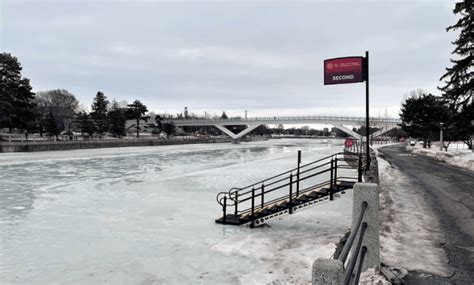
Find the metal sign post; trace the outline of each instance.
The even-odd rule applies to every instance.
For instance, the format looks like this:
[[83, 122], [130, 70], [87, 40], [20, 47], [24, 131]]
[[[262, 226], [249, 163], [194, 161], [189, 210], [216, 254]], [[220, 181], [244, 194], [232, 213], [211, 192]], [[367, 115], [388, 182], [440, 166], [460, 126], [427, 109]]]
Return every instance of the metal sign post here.
[[365, 66], [365, 71], [366, 93], [366, 161], [366, 170], [368, 171], [370, 168], [370, 144], [369, 139], [370, 131], [369, 126], [370, 128], [369, 121], [369, 53], [370, 52], [366, 51]]
[[[324, 61], [324, 85], [340, 84], [366, 82], [366, 149], [367, 163], [366, 170], [368, 170], [370, 166], [370, 142], [369, 137], [370, 133], [369, 126], [369, 53], [367, 50], [364, 57], [357, 56], [336, 58], [328, 59]], [[362, 145], [361, 150], [362, 152]]]

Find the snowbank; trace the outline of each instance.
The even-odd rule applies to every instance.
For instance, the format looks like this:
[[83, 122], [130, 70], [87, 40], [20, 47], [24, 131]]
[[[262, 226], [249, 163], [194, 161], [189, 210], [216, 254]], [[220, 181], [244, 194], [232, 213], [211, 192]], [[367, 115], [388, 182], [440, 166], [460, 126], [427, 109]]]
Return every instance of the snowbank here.
[[369, 269], [361, 273], [359, 281], [359, 284], [370, 285], [374, 284], [375, 285], [390, 285], [391, 283], [382, 275], [375, 269], [373, 268], [369, 268]]
[[444, 161], [449, 164], [452, 165], [468, 169], [469, 170], [474, 171], [474, 153], [466, 148], [459, 149], [459, 143], [452, 143], [449, 148], [447, 152], [439, 150], [439, 143], [433, 143], [431, 149], [425, 149], [420, 145], [411, 146], [407, 145], [407, 149], [414, 153], [426, 155], [433, 157], [439, 160]]
[[423, 196], [416, 191], [416, 186], [403, 174], [395, 167], [382, 158], [378, 157], [381, 190], [380, 197], [380, 209], [381, 213], [380, 220], [381, 226], [380, 231], [381, 259], [384, 264], [400, 272], [404, 272], [413, 270], [441, 276], [449, 276], [448, 265], [448, 260], [445, 252], [440, 246], [444, 241], [444, 237], [439, 228], [439, 223]]

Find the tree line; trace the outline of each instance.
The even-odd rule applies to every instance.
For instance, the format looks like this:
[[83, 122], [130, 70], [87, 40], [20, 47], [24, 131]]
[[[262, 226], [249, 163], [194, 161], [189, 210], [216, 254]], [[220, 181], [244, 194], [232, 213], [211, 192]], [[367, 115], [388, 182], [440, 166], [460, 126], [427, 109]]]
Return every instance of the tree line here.
[[[21, 76], [21, 65], [17, 58], [8, 53], [1, 53], [0, 58], [1, 75], [0, 92], [0, 129], [8, 128], [10, 133], [15, 129], [24, 133], [27, 139], [30, 133], [39, 133], [42, 138], [44, 134], [56, 138], [61, 134], [72, 137], [74, 132], [80, 132], [81, 136], [90, 137], [96, 136], [101, 137], [106, 133], [118, 138], [126, 136], [127, 129], [135, 128], [137, 137], [139, 137], [143, 121], [147, 122], [147, 127], [152, 127], [151, 134], [156, 135], [163, 132], [168, 136], [175, 134], [177, 130], [175, 125], [166, 119], [198, 119], [207, 118], [189, 112], [186, 106], [184, 112], [175, 115], [165, 114], [152, 116], [145, 105], [137, 99], [131, 105], [125, 102], [109, 101], [106, 95], [100, 91], [94, 97], [89, 114], [79, 106], [79, 102], [73, 94], [63, 89], [44, 91], [33, 93], [29, 80]], [[316, 130], [306, 126], [299, 128], [289, 128], [285, 129], [282, 124], [273, 129], [263, 125], [253, 130], [251, 134], [263, 136], [275, 134], [279, 135], [314, 136], [330, 136], [331, 132], [324, 130]], [[193, 127], [182, 127], [184, 132], [208, 135], [222, 135], [221, 131], [211, 126], [195, 126]], [[237, 125], [228, 125], [228, 129], [235, 133], [241, 132], [247, 126]], [[227, 119], [236, 119], [241, 117], [229, 118], [224, 110], [221, 116], [216, 115], [212, 118]], [[336, 137], [348, 137], [344, 132], [336, 129]], [[363, 134], [366, 130], [362, 128], [353, 130]], [[132, 120], [136, 123], [127, 127], [126, 122]]]
[[422, 139], [424, 148], [429, 147], [432, 140], [438, 140], [441, 128], [446, 141], [443, 147], [447, 150], [451, 141], [463, 141], [472, 151], [473, 147], [474, 121], [474, 99], [473, 95], [474, 83], [474, 31], [474, 5], [472, 0], [464, 0], [455, 4], [454, 13], [461, 17], [454, 25], [448, 27], [446, 31], [459, 31], [459, 37], [452, 43], [455, 47], [452, 53], [456, 58], [451, 60], [452, 66], [447, 68], [445, 74], [441, 76], [440, 80], [444, 81], [444, 85], [437, 88], [442, 92], [440, 97], [421, 90], [411, 91], [402, 105], [400, 115], [402, 122], [402, 130], [412, 137]]
[[[64, 89], [58, 89], [34, 93], [28, 79], [21, 76], [22, 67], [17, 58], [8, 53], [1, 53], [0, 58], [1, 75], [0, 90], [0, 129], [7, 128], [11, 132], [15, 129], [25, 134], [27, 140], [30, 133], [38, 133], [42, 137], [46, 135], [56, 138], [61, 134], [72, 137], [74, 132], [80, 132], [82, 136], [91, 137], [96, 136], [101, 137], [106, 133], [118, 138], [126, 136], [127, 128], [136, 128], [136, 137], [140, 137], [141, 124], [144, 120], [151, 129], [151, 134], [156, 135], [164, 132], [168, 137], [176, 133], [176, 126], [171, 122], [163, 120], [170, 119], [198, 119], [203, 118], [193, 113], [189, 113], [186, 106], [184, 113], [156, 115], [147, 114], [148, 109], [139, 99], [130, 104], [125, 102], [109, 101], [106, 95], [99, 90], [92, 101], [91, 112], [87, 112], [80, 107], [79, 102], [73, 94]], [[263, 125], [253, 130], [252, 134], [261, 136], [275, 134], [284, 135], [329, 136], [329, 131], [311, 129], [307, 126], [286, 129], [281, 125], [274, 129]], [[184, 132], [208, 135], [222, 135], [221, 131], [211, 126], [196, 126], [194, 127], [183, 127]], [[227, 128], [237, 134], [247, 126], [235, 125]], [[224, 110], [221, 116], [214, 115], [214, 118], [230, 119]], [[346, 137], [345, 133], [337, 130], [337, 136]], [[133, 125], [127, 126], [127, 121], [136, 121]]]
[[[145, 115], [148, 111], [146, 106], [138, 100], [130, 104], [114, 101], [110, 102], [102, 91], [98, 91], [93, 100], [90, 114], [79, 107], [79, 102], [73, 94], [63, 89], [45, 91], [34, 93], [28, 79], [21, 76], [22, 66], [16, 57], [8, 53], [0, 53], [0, 129], [6, 128], [11, 132], [15, 129], [24, 133], [27, 138], [29, 133], [38, 133], [42, 136], [46, 134], [57, 138], [61, 133], [72, 136], [74, 130], [90, 137], [94, 135], [101, 137], [107, 132], [116, 137], [122, 137], [126, 135], [126, 120], [135, 120], [136, 124], [130, 127], [136, 128], [136, 138], [140, 133], [140, 122], [149, 120], [150, 116]], [[155, 116], [155, 121], [152, 125], [154, 134], [165, 132], [168, 136], [174, 134], [176, 127], [171, 123], [161, 124], [161, 116]]]

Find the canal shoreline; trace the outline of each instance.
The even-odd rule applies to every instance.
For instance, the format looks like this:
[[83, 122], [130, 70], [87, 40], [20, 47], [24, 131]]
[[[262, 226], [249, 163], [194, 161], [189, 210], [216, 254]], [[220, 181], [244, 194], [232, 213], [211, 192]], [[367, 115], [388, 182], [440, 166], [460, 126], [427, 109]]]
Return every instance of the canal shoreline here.
[[[229, 137], [174, 137], [169, 139], [157, 138], [141, 138], [103, 139], [85, 140], [51, 141], [22, 141], [8, 142], [6, 141], [0, 142], [0, 153], [25, 152], [60, 151], [80, 149], [114, 148], [129, 147], [163, 146], [168, 145], [206, 144], [209, 143], [234, 143], [235, 141]], [[274, 137], [256, 136], [240, 138], [238, 142], [246, 142], [265, 141], [271, 139], [315, 139], [338, 140], [342, 138], [330, 137], [312, 137], [290, 136], [281, 137], [279, 136]]]
[[209, 138], [190, 137], [183, 139], [184, 138], [174, 139], [176, 138], [166, 139], [151, 138], [143, 139], [118, 139], [114, 140], [110, 139], [96, 140], [59, 141], [42, 141], [20, 142], [0, 142], [0, 153], [23, 152], [57, 151], [80, 149], [112, 148], [129, 147], [157, 146], [166, 145], [196, 144], [205, 143], [219, 143], [232, 142], [232, 138]]

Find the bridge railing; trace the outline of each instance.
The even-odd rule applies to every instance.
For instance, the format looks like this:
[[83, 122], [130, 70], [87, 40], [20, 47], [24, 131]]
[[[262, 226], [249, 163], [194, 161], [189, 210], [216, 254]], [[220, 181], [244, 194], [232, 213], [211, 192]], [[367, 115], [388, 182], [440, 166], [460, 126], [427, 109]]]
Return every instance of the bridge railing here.
[[[333, 116], [275, 116], [273, 117], [263, 117], [241, 118], [233, 118], [223, 119], [219, 118], [213, 119], [202, 118], [194, 119], [167, 119], [164, 121], [173, 121], [176, 123], [186, 123], [190, 124], [195, 123], [210, 122], [208, 123], [216, 122], [214, 123], [233, 122], [254, 122], [261, 121], [270, 123], [273, 121], [295, 121], [299, 120], [303, 121], [308, 120], [308, 121], [317, 120], [336, 121], [359, 122], [365, 122], [365, 117], [355, 117]], [[402, 122], [398, 119], [390, 118], [376, 118], [372, 117], [370, 120], [377, 123], [398, 123]]]

